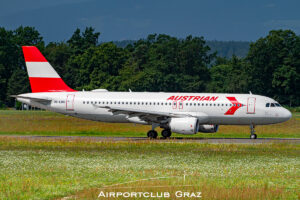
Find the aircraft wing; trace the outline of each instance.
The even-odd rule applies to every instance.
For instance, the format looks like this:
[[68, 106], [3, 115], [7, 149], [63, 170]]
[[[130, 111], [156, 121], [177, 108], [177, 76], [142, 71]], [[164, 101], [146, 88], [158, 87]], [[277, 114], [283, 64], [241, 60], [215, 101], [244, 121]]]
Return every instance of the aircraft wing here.
[[140, 109], [129, 108], [125, 108], [110, 106], [101, 106], [93, 104], [93, 106], [97, 107], [98, 108], [105, 108], [109, 110], [111, 112], [116, 115], [119, 114], [123, 114], [128, 115], [129, 118], [134, 117], [138, 117], [142, 120], [143, 120], [147, 122], [154, 122], [159, 123], [168, 119], [168, 118], [175, 117], [199, 117], [192, 114], [193, 113], [173, 112], [152, 111]]

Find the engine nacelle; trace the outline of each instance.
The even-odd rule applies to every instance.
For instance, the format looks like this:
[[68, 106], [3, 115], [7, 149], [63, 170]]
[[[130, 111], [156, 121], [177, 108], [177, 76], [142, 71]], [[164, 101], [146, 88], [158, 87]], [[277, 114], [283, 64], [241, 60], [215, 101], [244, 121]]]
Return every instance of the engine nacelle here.
[[198, 119], [193, 117], [186, 117], [184, 118], [171, 118], [170, 122], [169, 123], [169, 128], [170, 128], [172, 132], [174, 132], [182, 134], [196, 134], [198, 130]]
[[198, 130], [199, 132], [208, 133], [214, 133], [218, 131], [218, 129], [219, 125], [199, 125], [199, 129]]

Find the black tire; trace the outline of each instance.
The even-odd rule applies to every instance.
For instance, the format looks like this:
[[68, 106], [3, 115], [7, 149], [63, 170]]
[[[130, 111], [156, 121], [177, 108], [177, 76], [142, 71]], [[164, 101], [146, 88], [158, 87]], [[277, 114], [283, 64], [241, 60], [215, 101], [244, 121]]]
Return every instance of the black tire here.
[[250, 137], [250, 139], [256, 139], [257, 137], [257, 135], [255, 134], [251, 134]]
[[161, 133], [164, 138], [167, 138], [171, 136], [172, 132], [168, 129], [164, 129]]
[[148, 138], [153, 139], [157, 138], [158, 135], [156, 131], [152, 130], [150, 130], [150, 132], [149, 130], [147, 134]]

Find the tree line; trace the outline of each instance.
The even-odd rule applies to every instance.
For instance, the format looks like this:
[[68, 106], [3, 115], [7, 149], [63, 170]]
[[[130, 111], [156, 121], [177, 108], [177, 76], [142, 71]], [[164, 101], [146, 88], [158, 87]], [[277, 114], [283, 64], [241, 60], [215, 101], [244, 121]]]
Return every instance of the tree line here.
[[[224, 41], [210, 40], [206, 40], [206, 44], [210, 47], [210, 49], [209, 53], [217, 52], [217, 56], [223, 57], [230, 58], [234, 55], [238, 57], [245, 57], [247, 54], [249, 49], [250, 43], [251, 42], [243, 41]], [[130, 44], [132, 45], [137, 41], [135, 40], [122, 40], [120, 41], [113, 41], [113, 43], [117, 45], [119, 47], [125, 48], [126, 46]]]
[[246, 93], [250, 91], [255, 94], [260, 94], [274, 98], [283, 104], [291, 106], [300, 106], [299, 88], [300, 68], [300, 37], [290, 30], [273, 30], [265, 37], [260, 38], [256, 41], [251, 43], [247, 54], [243, 59], [234, 55], [229, 58], [218, 56], [217, 52], [213, 52], [203, 37], [188, 36], [182, 39], [163, 34], [150, 34], [147, 38], [138, 40], [122, 48], [111, 42], [99, 43], [100, 33], [95, 31], [92, 27], [88, 27], [84, 30], [76, 29], [70, 39], [65, 42], [51, 42], [46, 45], [40, 33], [33, 27], [20, 27], [14, 30], [0, 29], [0, 106], [14, 106], [14, 99], [8, 97], [11, 95], [30, 92], [30, 88], [23, 56], [21, 46], [26, 45], [34, 45], [38, 47], [55, 69], [69, 86], [77, 90], [90, 90], [100, 88], [105, 88], [111, 91], [151, 91], [180, 92], [207, 92], [230, 93]]

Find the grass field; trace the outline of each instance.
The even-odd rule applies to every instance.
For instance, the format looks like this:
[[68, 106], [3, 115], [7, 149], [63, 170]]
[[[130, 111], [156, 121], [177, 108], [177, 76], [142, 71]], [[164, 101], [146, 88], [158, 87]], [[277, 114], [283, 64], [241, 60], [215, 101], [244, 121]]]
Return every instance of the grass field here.
[[[147, 131], [151, 129], [150, 126], [127, 124], [117, 124], [97, 122], [80, 119], [50, 112], [44, 111], [8, 111], [0, 111], [0, 134], [5, 135], [66, 135], [107, 136], [125, 136], [142, 137], [146, 136]], [[284, 123], [272, 125], [261, 126], [257, 126], [256, 132], [260, 138], [265, 137], [275, 137], [296, 138], [300, 138], [300, 113], [294, 113], [292, 119]], [[230, 137], [249, 138], [250, 131], [248, 126], [220, 126], [219, 131], [212, 134], [198, 133], [195, 135], [185, 137]], [[176, 134], [172, 135], [181, 137], [184, 135]]]
[[2, 136], [0, 140], [0, 199], [61, 199], [65, 197], [72, 199], [96, 199], [100, 191], [133, 191], [138, 192], [143, 191], [152, 192], [167, 191], [173, 194], [178, 190], [194, 192], [198, 191], [202, 192], [202, 199], [299, 199], [300, 169], [300, 145], [276, 144], [242, 145], [225, 144], [221, 145], [188, 143], [158, 143], [154, 141], [136, 142], [96, 142], [85, 140], [79, 140], [71, 142], [63, 140], [49, 142], [7, 138]]
[[[127, 124], [110, 124], [83, 120], [49, 112], [41, 111], [0, 111], [0, 165], [0, 199], [96, 199], [101, 191], [106, 192], [170, 192], [172, 200], [176, 191], [202, 192], [202, 199], [300, 199], [300, 193], [300, 145], [283, 143], [273, 144], [210, 144], [188, 143], [173, 143], [172, 140], [163, 142], [148, 140], [142, 142], [126, 141], [118, 142], [108, 141], [97, 142], [87, 139], [72, 140], [60, 139], [48, 141], [44, 140], [31, 140], [24, 138], [15, 138], [4, 135], [67, 135], [108, 136], [144, 136], [150, 127], [146, 126]], [[288, 137], [299, 138], [300, 132], [300, 113], [294, 113], [293, 118], [287, 122], [275, 125], [257, 127], [258, 137]], [[193, 137], [249, 137], [249, 128], [241, 126], [221, 126], [219, 132], [215, 134], [198, 134]]]

